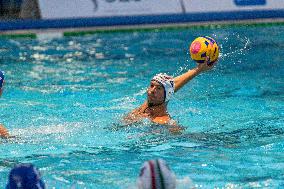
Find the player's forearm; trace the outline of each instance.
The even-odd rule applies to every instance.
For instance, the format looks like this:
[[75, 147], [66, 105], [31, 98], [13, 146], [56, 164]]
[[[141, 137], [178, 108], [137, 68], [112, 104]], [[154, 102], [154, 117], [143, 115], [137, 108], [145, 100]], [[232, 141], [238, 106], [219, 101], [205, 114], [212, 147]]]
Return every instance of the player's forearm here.
[[175, 92], [179, 90], [182, 87], [188, 82], [196, 76], [201, 72], [199, 68], [197, 67], [193, 69], [188, 71], [185, 73], [181, 75], [174, 78], [175, 86]]

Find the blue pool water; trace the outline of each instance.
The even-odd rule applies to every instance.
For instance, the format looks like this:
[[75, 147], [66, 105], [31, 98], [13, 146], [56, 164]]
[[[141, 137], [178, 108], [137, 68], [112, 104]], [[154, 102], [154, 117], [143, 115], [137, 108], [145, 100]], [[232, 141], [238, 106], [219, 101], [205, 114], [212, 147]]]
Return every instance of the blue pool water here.
[[[39, 167], [48, 188], [133, 188], [141, 166], [144, 161], [155, 158], [164, 158], [176, 175], [179, 183], [178, 188], [188, 188], [186, 180], [191, 179], [196, 188], [284, 188], [284, 82], [283, 78], [284, 30], [283, 25], [271, 27], [233, 27], [214, 29], [183, 29], [164, 31], [105, 33], [83, 36], [52, 39], [0, 39], [0, 69], [6, 71], [6, 82], [4, 94], [0, 100], [0, 122], [4, 124], [16, 138], [8, 140], [0, 139], [0, 189], [5, 186], [9, 171], [14, 164], [21, 162], [30, 162]], [[189, 44], [196, 36], [207, 35], [214, 37], [218, 41], [221, 48], [221, 59], [214, 69], [195, 78], [177, 93], [168, 106], [170, 114], [186, 129], [181, 135], [173, 135], [162, 126], [154, 125], [147, 121], [128, 127], [122, 127], [121, 117], [145, 101], [145, 92], [150, 80], [156, 73], [163, 72], [176, 76], [196, 65], [190, 60], [187, 50]]]

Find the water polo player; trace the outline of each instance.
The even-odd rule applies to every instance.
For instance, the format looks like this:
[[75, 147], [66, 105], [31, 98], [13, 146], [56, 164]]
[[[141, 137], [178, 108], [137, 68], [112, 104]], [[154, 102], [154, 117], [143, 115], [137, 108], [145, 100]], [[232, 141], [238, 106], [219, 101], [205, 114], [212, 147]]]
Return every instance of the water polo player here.
[[173, 94], [181, 88], [188, 82], [196, 76], [205, 71], [212, 69], [213, 66], [210, 66], [207, 58], [205, 63], [199, 64], [193, 69], [189, 70], [185, 73], [174, 78], [165, 74], [158, 74], [151, 79], [150, 85], [147, 90], [147, 100], [140, 106], [134, 110], [124, 117], [124, 121], [129, 124], [140, 121], [144, 118], [149, 118], [153, 123], [172, 125], [174, 131], [175, 129], [180, 130], [180, 128], [176, 124], [174, 120], [172, 120], [167, 110], [167, 105]]

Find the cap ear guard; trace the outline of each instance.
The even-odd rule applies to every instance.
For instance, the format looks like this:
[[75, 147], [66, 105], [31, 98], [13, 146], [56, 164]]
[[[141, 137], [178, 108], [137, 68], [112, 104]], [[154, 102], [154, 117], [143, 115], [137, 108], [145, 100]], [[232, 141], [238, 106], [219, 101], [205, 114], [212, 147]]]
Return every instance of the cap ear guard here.
[[170, 76], [164, 73], [160, 73], [156, 75], [155, 75], [152, 80], [156, 81], [157, 82], [163, 86], [165, 95], [165, 100], [163, 101], [167, 102], [169, 101], [174, 93], [174, 81], [173, 77]]

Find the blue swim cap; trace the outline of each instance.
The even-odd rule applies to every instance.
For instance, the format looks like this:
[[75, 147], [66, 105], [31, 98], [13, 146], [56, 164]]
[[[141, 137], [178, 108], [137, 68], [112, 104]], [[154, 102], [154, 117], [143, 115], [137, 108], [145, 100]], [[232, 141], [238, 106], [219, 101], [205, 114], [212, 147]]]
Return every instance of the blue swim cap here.
[[9, 177], [9, 181], [7, 185], [6, 184], [6, 189], [15, 189], [19, 188], [24, 189], [45, 189], [45, 185], [41, 178], [40, 174], [36, 167], [31, 164], [17, 164], [10, 172]]
[[4, 79], [4, 72], [0, 70], [0, 90], [2, 88]]

